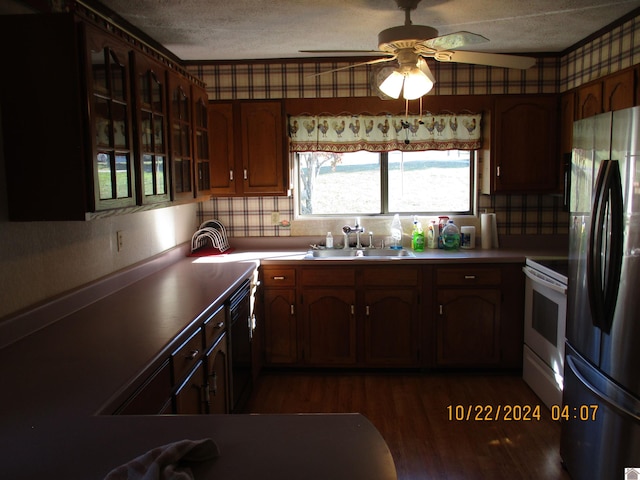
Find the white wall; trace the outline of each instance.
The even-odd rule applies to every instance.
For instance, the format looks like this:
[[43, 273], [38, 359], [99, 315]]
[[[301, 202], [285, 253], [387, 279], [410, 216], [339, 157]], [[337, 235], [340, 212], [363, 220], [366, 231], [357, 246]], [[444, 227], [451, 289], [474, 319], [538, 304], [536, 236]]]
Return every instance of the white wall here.
[[[189, 240], [198, 226], [197, 203], [99, 219], [86, 222], [9, 222], [7, 212], [6, 185], [2, 141], [0, 128], [0, 320], [13, 313], [146, 259]], [[117, 231], [123, 231], [123, 249], [118, 253], [116, 242]]]

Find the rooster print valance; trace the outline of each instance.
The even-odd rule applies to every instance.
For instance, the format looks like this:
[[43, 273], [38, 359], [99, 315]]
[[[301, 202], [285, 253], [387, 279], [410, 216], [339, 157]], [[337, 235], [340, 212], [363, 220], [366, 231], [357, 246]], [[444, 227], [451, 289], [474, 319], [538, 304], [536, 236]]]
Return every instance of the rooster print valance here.
[[405, 151], [436, 150], [473, 150], [481, 147], [481, 114], [427, 114], [422, 116], [412, 115], [407, 116], [379, 115], [375, 116], [363, 115], [327, 115], [315, 116], [305, 115], [289, 117], [289, 132], [291, 140], [291, 150], [295, 152], [323, 151], [336, 153], [351, 152], [363, 150], [377, 152], [398, 150]]

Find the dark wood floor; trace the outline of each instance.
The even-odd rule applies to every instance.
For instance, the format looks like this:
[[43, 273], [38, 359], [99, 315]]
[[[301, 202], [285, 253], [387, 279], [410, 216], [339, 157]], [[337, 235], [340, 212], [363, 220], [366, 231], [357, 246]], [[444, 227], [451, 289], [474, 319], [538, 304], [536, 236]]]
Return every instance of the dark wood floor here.
[[[365, 415], [378, 429], [386, 441], [394, 458], [399, 480], [436, 479], [440, 480], [509, 479], [536, 479], [557, 480], [570, 478], [562, 468], [559, 453], [560, 424], [551, 420], [549, 412], [518, 375], [363, 373], [309, 373], [269, 372], [262, 375], [248, 403], [247, 411], [253, 413], [314, 413], [359, 412]], [[540, 406], [541, 420], [521, 421], [500, 419], [490, 421], [468, 420], [450, 420], [448, 406], [461, 405], [465, 416], [468, 407], [491, 405]]]

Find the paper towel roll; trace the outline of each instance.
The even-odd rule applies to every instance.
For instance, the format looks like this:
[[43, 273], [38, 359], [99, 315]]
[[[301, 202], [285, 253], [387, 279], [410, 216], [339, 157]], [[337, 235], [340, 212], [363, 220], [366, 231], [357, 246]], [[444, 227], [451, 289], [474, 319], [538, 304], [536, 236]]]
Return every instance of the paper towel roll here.
[[494, 234], [495, 214], [491, 213], [485, 213], [481, 215], [481, 245], [483, 249], [489, 249], [493, 248], [494, 242], [493, 238]]

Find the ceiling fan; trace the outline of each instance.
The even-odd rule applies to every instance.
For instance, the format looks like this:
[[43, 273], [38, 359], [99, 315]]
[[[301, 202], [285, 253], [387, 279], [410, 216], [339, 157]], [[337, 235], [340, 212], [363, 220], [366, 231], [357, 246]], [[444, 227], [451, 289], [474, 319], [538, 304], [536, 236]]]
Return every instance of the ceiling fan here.
[[385, 55], [384, 57], [323, 72], [314, 75], [321, 75], [364, 65], [375, 64], [397, 60], [399, 67], [384, 75], [378, 87], [385, 95], [397, 99], [402, 91], [404, 99], [410, 100], [418, 98], [428, 93], [436, 82], [424, 58], [433, 58], [437, 61], [472, 64], [518, 69], [527, 69], [535, 65], [536, 59], [531, 57], [464, 51], [457, 49], [490, 41], [484, 36], [465, 31], [461, 31], [440, 36], [435, 28], [428, 26], [411, 24], [410, 11], [416, 9], [421, 0], [395, 0], [399, 9], [405, 10], [405, 24], [383, 30], [378, 35], [378, 50], [355, 51], [345, 50], [300, 50], [304, 53], [360, 53]]

